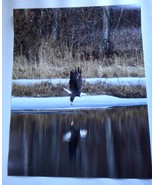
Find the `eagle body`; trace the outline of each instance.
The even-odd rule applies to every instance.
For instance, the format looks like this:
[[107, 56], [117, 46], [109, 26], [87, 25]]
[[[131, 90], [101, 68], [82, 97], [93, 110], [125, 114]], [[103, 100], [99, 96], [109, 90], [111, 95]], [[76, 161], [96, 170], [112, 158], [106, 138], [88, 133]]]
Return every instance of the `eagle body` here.
[[70, 80], [69, 82], [71, 94], [70, 99], [71, 103], [73, 102], [75, 97], [78, 96], [80, 96], [81, 92], [82, 84], [82, 78], [81, 73], [82, 73], [81, 69], [77, 68], [79, 69], [75, 69], [75, 70], [70, 72]]

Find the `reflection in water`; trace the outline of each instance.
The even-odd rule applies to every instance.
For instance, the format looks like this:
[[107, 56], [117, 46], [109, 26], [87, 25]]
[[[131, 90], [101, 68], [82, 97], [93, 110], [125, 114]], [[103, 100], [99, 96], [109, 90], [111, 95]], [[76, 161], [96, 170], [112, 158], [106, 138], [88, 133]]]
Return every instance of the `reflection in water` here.
[[[91, 110], [56, 113], [38, 114], [12, 114], [11, 118], [9, 155], [8, 172], [9, 175], [39, 176], [52, 176], [75, 177], [100, 177], [123, 178], [151, 178], [151, 160], [148, 123], [147, 106], [137, 106], [135, 107], [120, 107], [102, 110]], [[72, 133], [69, 141], [63, 141], [64, 134], [70, 131]], [[81, 138], [79, 134], [81, 129], [87, 131], [86, 137]], [[74, 128], [70, 125], [73, 120], [74, 122]]]
[[70, 159], [74, 158], [72, 157], [76, 158], [76, 153], [78, 145], [80, 138], [80, 129], [79, 128], [75, 128], [74, 124], [73, 126], [73, 122], [72, 120], [70, 127], [71, 136], [69, 142], [69, 149]]

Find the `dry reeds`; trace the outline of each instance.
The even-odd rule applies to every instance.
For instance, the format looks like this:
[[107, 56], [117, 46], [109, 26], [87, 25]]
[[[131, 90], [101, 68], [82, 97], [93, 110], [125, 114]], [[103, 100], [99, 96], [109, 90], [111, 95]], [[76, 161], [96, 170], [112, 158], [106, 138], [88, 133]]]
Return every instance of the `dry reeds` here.
[[[84, 81], [82, 91], [86, 93], [88, 95], [105, 95], [103, 94], [111, 95], [123, 98], [145, 98], [146, 96], [146, 89], [144, 86], [138, 85], [113, 85], [103, 82], [105, 83], [100, 82], [95, 84], [92, 84], [85, 82]], [[15, 96], [30, 96], [41, 97], [60, 96], [65, 96], [69, 95], [63, 90], [64, 87], [69, 89], [69, 85], [60, 84], [54, 85], [50, 83], [46, 82], [47, 83], [36, 84], [32, 86], [13, 85], [12, 91], [12, 95]]]
[[13, 70], [13, 79], [28, 79], [51, 78], [65, 78], [69, 77], [70, 71], [71, 70], [77, 67], [82, 68], [83, 76], [85, 78], [89, 77], [93, 78], [94, 77], [126, 77], [130, 76], [135, 77], [140, 77], [145, 76], [143, 60], [142, 54], [138, 52], [133, 56], [127, 58], [126, 55], [121, 55], [119, 56], [115, 55], [111, 58], [106, 57], [106, 56], [99, 60], [94, 60], [90, 58], [90, 60], [81, 60], [80, 56], [78, 56], [74, 59], [71, 55], [70, 51], [66, 47], [64, 50], [63, 57], [58, 55], [60, 55], [58, 50], [56, 55], [55, 53], [55, 49], [51, 46], [45, 42], [40, 48], [39, 53], [39, 61], [29, 61], [25, 56], [20, 56], [14, 57]]

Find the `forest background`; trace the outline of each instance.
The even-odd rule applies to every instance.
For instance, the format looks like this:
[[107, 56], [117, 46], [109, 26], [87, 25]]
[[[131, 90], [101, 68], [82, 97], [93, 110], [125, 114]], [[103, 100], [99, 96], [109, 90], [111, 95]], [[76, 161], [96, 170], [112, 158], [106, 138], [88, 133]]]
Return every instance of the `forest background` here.
[[69, 76], [70, 70], [76, 66], [82, 67], [84, 77], [110, 77], [133, 76], [144, 76], [144, 67], [142, 43], [141, 24], [141, 12], [139, 8], [134, 8], [126, 6], [109, 6], [107, 7], [64, 8], [52, 9], [18, 9], [14, 10], [14, 54], [13, 79], [22, 78], [55, 78], [60, 77], [65, 78]]

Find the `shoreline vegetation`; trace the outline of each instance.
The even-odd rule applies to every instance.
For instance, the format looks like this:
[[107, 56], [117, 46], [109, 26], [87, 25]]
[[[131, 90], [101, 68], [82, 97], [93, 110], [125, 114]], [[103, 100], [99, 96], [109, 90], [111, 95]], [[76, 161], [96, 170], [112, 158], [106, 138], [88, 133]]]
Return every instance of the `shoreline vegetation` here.
[[[146, 87], [142, 85], [139, 84], [135, 85], [121, 85], [109, 84], [105, 82], [100, 82], [93, 84], [87, 83], [89, 82], [84, 82], [83, 85], [82, 92], [86, 93], [88, 95], [110, 95], [122, 98], [145, 98], [147, 97], [146, 92]], [[20, 97], [24, 96], [29, 97], [44, 97], [63, 96], [69, 96], [65, 91], [63, 88], [69, 89], [69, 85], [63, 84], [54, 84], [47, 82], [43, 82], [39, 84], [35, 84], [31, 86], [29, 86], [13, 84], [12, 89], [12, 96]]]

